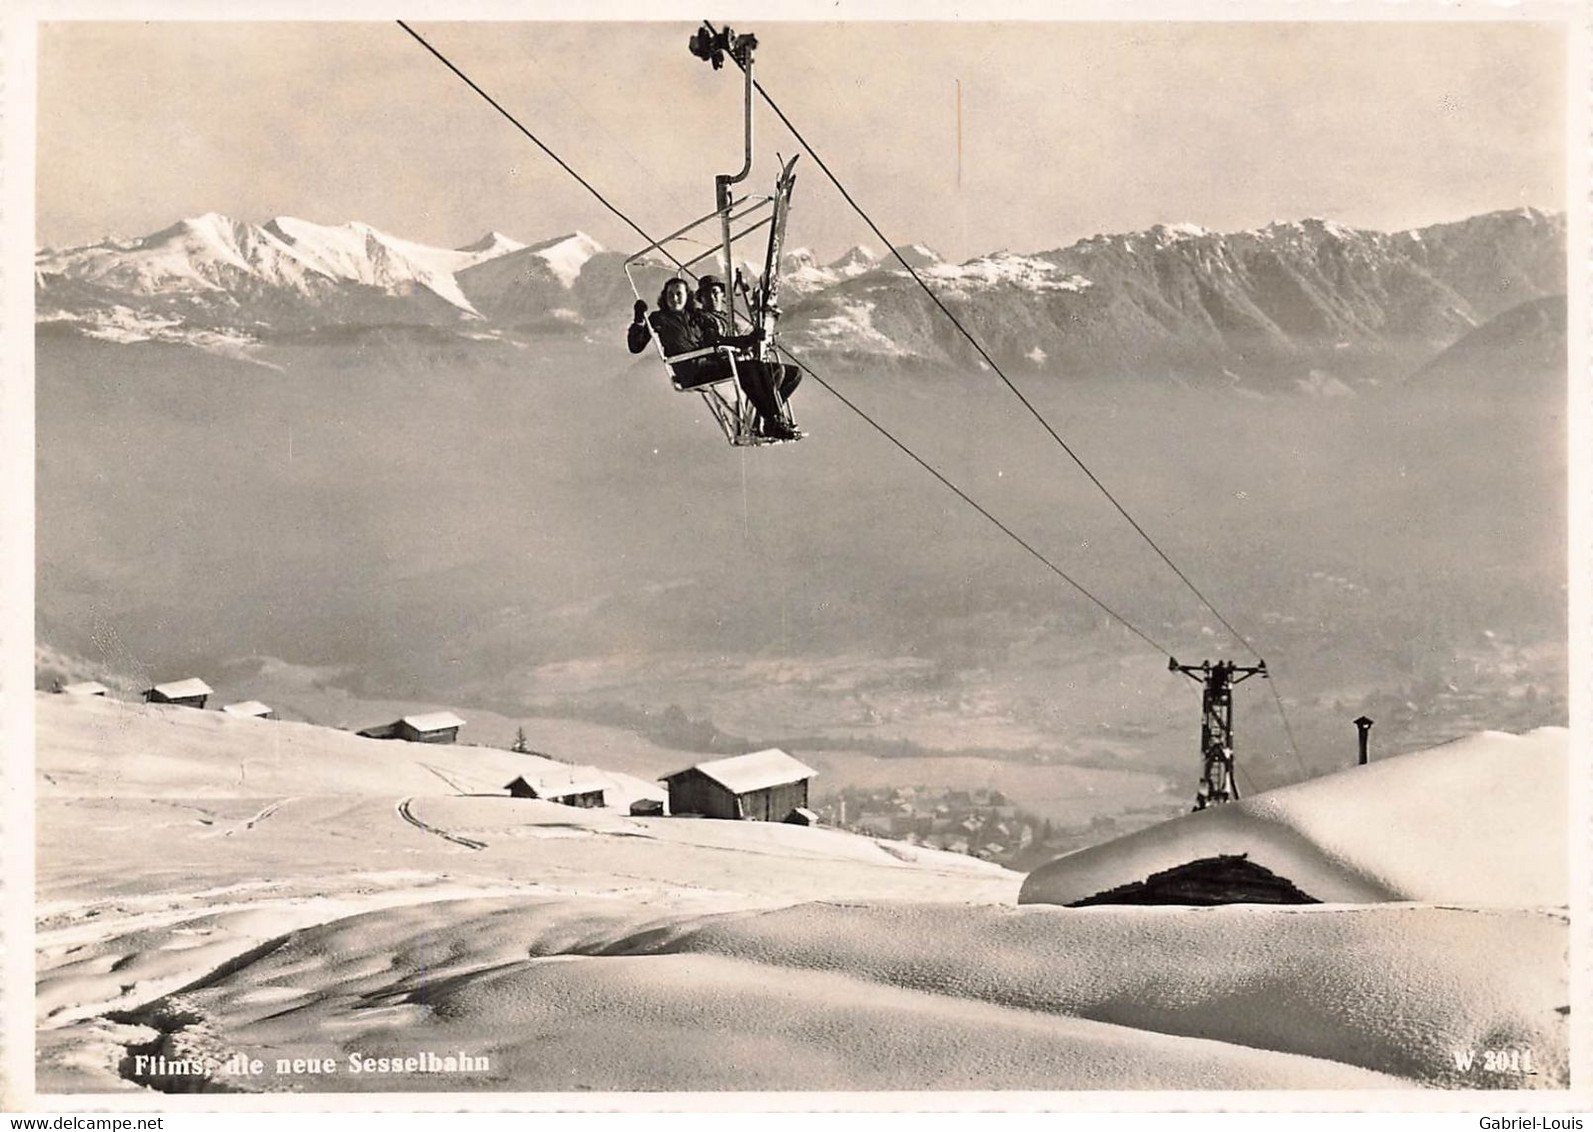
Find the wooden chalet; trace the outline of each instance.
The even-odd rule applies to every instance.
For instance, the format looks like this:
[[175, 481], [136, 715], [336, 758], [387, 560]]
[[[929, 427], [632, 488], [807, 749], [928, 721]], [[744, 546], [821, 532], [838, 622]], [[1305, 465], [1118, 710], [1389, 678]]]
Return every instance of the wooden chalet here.
[[356, 733], [367, 738], [400, 740], [414, 742], [440, 744], [450, 744], [456, 742], [459, 730], [466, 722], [452, 712], [440, 711], [408, 715], [392, 723], [364, 729]]
[[543, 800], [578, 808], [599, 808], [604, 806], [606, 785], [593, 779], [570, 778], [566, 780], [549, 781], [537, 779], [529, 780], [524, 776], [518, 776], [505, 786], [511, 797]]
[[221, 709], [223, 713], [235, 716], [265, 719], [275, 719], [274, 710], [267, 705], [258, 701], [251, 700], [224, 705]]
[[675, 815], [696, 814], [714, 819], [782, 821], [794, 811], [808, 807], [808, 780], [818, 773], [777, 748], [698, 764], [660, 779], [668, 787], [670, 812]]
[[203, 709], [213, 690], [201, 680], [195, 677], [183, 680], [156, 685], [144, 692], [145, 703], [167, 704]]
[[81, 697], [96, 696], [103, 697], [108, 696], [108, 688], [100, 682], [94, 681], [83, 681], [70, 684], [61, 685], [55, 689], [57, 693]]

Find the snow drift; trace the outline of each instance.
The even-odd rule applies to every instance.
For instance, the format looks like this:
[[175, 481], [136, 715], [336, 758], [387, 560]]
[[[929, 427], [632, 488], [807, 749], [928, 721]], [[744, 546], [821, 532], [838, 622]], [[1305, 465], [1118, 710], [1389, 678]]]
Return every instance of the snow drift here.
[[[231, 1048], [345, 1063], [352, 1052], [393, 1057], [406, 1048], [466, 1051], [491, 1065], [471, 1087], [618, 1090], [652, 1089], [1301, 1088], [1516, 1084], [1457, 1065], [1455, 1050], [1505, 1047], [1534, 1050], [1535, 1085], [1565, 1084], [1565, 1050], [1564, 917], [1425, 908], [1297, 909], [1023, 909], [937, 904], [868, 906], [808, 904], [771, 911], [665, 917], [615, 906], [508, 899], [397, 908], [295, 933], [252, 962], [131, 1016], [160, 1034], [168, 1058], [221, 1057]], [[304, 1089], [428, 1088], [426, 1074], [360, 1080], [346, 1076], [255, 1083], [257, 1087]]]
[[1185, 816], [1064, 857], [1033, 871], [1022, 887], [1020, 903], [1068, 904], [1197, 859], [1240, 854], [1290, 881], [1312, 897], [1326, 902], [1439, 901], [1485, 906], [1558, 907], [1568, 903], [1568, 731], [1544, 727], [1523, 736], [1487, 732], [1429, 750], [1396, 757]]

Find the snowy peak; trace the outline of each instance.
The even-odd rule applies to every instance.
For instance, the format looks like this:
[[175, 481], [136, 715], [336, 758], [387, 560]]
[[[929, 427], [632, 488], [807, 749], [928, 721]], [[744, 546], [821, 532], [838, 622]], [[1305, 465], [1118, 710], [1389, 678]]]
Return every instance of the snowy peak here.
[[470, 314], [476, 313], [459, 289], [452, 275], [475, 261], [472, 254], [404, 241], [358, 221], [330, 227], [288, 217], [278, 217], [266, 224], [266, 230], [292, 248], [309, 265], [332, 278], [392, 290], [421, 286]]
[[1319, 217], [1309, 217], [1296, 221], [1273, 221], [1263, 230], [1267, 232], [1304, 232], [1319, 236], [1326, 235], [1342, 239], [1352, 239], [1363, 234], [1360, 230], [1354, 229], [1334, 221]]
[[283, 247], [259, 227], [233, 221], [214, 212], [186, 219], [151, 235], [131, 242], [109, 240], [88, 247], [42, 253], [36, 257], [36, 275], [67, 275], [83, 281], [134, 294], [157, 294], [190, 291], [213, 292], [227, 290], [239, 277], [259, 273], [280, 279]]
[[1153, 243], [1160, 247], [1172, 245], [1184, 240], [1194, 240], [1210, 237], [1213, 233], [1197, 224], [1187, 223], [1154, 225], [1147, 234]]
[[[1516, 305], [1565, 294], [1565, 217], [1527, 207], [1387, 235], [1316, 216], [1223, 235], [1186, 221], [1091, 238], [1036, 254], [999, 250], [955, 265], [919, 242], [902, 245], [883, 258], [861, 245], [826, 263], [807, 248], [793, 247], [783, 257], [784, 331], [793, 345], [842, 354], [849, 360], [966, 367], [986, 360], [958, 337], [938, 332], [943, 316], [902, 266], [903, 260], [936, 294], [959, 304], [999, 363], [1059, 372], [1220, 377], [1290, 383], [1318, 374], [1350, 382], [1405, 378], [1463, 336]], [[86, 333], [193, 341], [217, 333], [255, 338], [319, 328], [491, 322], [489, 335], [588, 332], [628, 310], [633, 297], [621, 268], [624, 257], [577, 230], [527, 246], [493, 230], [463, 248], [430, 247], [358, 222], [330, 226], [285, 216], [261, 226], [206, 212], [141, 239], [38, 252], [34, 267], [40, 320]], [[762, 264], [748, 264], [747, 277], [755, 280]]]
[[1009, 286], [1030, 293], [1061, 291], [1080, 291], [1091, 285], [1087, 278], [1071, 272], [1044, 258], [1018, 255], [1004, 251], [974, 259], [965, 264], [955, 265], [937, 261], [924, 265], [921, 272], [927, 280], [936, 281], [963, 292], [973, 289]]
[[[916, 274], [978, 331], [981, 344], [1004, 366], [1081, 374], [1170, 376], [1285, 386], [1318, 376], [1345, 382], [1397, 380], [1408, 376], [1461, 336], [1512, 306], [1566, 291], [1564, 218], [1519, 209], [1393, 236], [1316, 217], [1223, 235], [1189, 223], [1163, 224], [1133, 232], [1097, 236], [1033, 256], [1001, 251], [952, 265], [919, 244], [897, 249]], [[937, 333], [942, 316], [901, 267], [886, 259], [879, 270], [809, 296], [787, 325], [794, 344], [887, 364], [907, 358], [962, 370], [986, 360], [960, 337]]]
[[169, 228], [138, 241], [136, 247], [150, 249], [177, 244], [197, 252], [211, 251], [229, 255], [256, 238], [260, 230], [251, 225], [233, 220], [214, 212], [208, 212], [197, 217], [185, 218]]
[[588, 260], [605, 250], [594, 239], [582, 232], [576, 232], [529, 246], [525, 251], [542, 259], [565, 288], [572, 287]]
[[[790, 250], [781, 259], [782, 280], [792, 293], [801, 295], [812, 294], [867, 274], [883, 267], [901, 269], [894, 259], [883, 260], [871, 249], [862, 245], [855, 245], [829, 264], [821, 264], [813, 250], [803, 247]], [[925, 253], [938, 263], [938, 257], [924, 249], [918, 249], [910, 258], [910, 263], [931, 262], [923, 258]]]
[[526, 245], [493, 229], [477, 240], [458, 249], [461, 253], [474, 257], [476, 262], [499, 255], [520, 250]]
[[781, 258], [781, 279], [788, 292], [801, 295], [817, 292], [834, 285], [842, 280], [843, 276], [835, 270], [820, 265], [814, 252], [807, 247], [788, 250]]
[[[596, 307], [588, 317], [630, 307], [629, 291], [615, 258], [590, 236], [578, 231], [502, 253], [467, 267], [454, 277], [465, 296], [489, 320], [518, 328], [568, 331], [579, 326], [589, 306]], [[596, 257], [604, 266], [587, 272], [586, 268]]]
[[813, 273], [819, 271], [819, 266], [816, 255], [810, 248], [801, 247], [787, 250], [781, 257], [780, 269], [783, 276], [789, 276], [801, 272], [808, 272]]
[[854, 245], [839, 258], [829, 265], [829, 269], [847, 278], [870, 271], [879, 264], [879, 255], [866, 245]]
[[339, 283], [354, 283], [402, 295], [425, 289], [465, 313], [475, 314], [451, 278], [454, 271], [474, 261], [475, 255], [403, 241], [357, 221], [332, 227], [283, 216], [259, 226], [211, 212], [184, 220], [130, 244], [107, 242], [89, 247], [42, 254], [36, 258], [36, 275], [48, 281], [53, 277], [110, 288], [131, 296], [167, 296], [225, 292], [234, 299], [246, 293], [285, 292], [304, 298], [321, 298]]
[[922, 244], [914, 243], [892, 248], [893, 254], [886, 265], [898, 267], [903, 261], [914, 269], [929, 267], [944, 262], [939, 254]]
[[781, 259], [782, 280], [797, 294], [812, 293], [867, 273], [881, 266], [879, 258], [871, 249], [858, 245], [849, 249], [840, 257], [827, 265], [820, 264], [814, 252], [806, 247], [789, 250]]

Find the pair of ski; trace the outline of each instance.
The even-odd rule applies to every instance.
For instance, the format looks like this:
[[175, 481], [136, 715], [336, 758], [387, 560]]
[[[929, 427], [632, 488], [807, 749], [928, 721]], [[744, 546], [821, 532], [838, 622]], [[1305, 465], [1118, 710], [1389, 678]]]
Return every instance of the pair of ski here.
[[[781, 361], [774, 346], [776, 326], [779, 316], [778, 299], [780, 279], [780, 261], [783, 250], [791, 195], [795, 180], [794, 169], [799, 153], [785, 163], [776, 182], [769, 240], [760, 285], [751, 295], [747, 295], [745, 286], [738, 277], [755, 328], [761, 332], [763, 361], [777, 373]], [[757, 446], [788, 443], [804, 438], [806, 433], [793, 429], [794, 435], [786, 437], [769, 437], [749, 429], [750, 444]]]

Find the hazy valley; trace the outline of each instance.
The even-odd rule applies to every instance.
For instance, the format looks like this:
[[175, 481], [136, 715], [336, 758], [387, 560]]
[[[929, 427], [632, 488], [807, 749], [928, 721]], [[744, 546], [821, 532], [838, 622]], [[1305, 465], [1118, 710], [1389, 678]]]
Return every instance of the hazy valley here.
[[[43, 681], [69, 671], [136, 684], [200, 673], [224, 695], [265, 699], [289, 717], [358, 728], [401, 706], [444, 705], [473, 720], [465, 740], [507, 746], [520, 726], [575, 759], [594, 741], [651, 774], [706, 753], [780, 743], [821, 767], [818, 790], [895, 783], [998, 787], [1037, 813], [1083, 830], [1093, 818], [1176, 812], [1195, 778], [1199, 691], [809, 379], [794, 403], [811, 439], [775, 450], [727, 449], [695, 398], [671, 393], [655, 360], [623, 351], [627, 295], [613, 255], [573, 238], [525, 246], [496, 235], [457, 253], [312, 226], [225, 229], [205, 218], [109, 251], [41, 253], [38, 353], [38, 619]], [[921, 257], [920, 268], [1007, 358], [1052, 314], [1108, 352], [1022, 358], [1010, 374], [1062, 436], [1270, 665], [1293, 732], [1259, 681], [1238, 695], [1243, 786], [1260, 790], [1344, 765], [1354, 757], [1354, 716], [1371, 714], [1379, 753], [1413, 749], [1482, 727], [1520, 728], [1565, 722], [1565, 301], [1551, 294], [1564, 222], [1522, 211], [1390, 237], [1308, 224], [1228, 237], [1177, 229], [1095, 239], [1049, 257], [1060, 276], [999, 256], [955, 268]], [[858, 332], [823, 350], [834, 312], [868, 293], [875, 313], [906, 310], [911, 280], [854, 255], [832, 269], [797, 262], [791, 341], [814, 347], [815, 371], [1092, 593], [1181, 660], [1253, 659], [1175, 578], [991, 373], [913, 335], [918, 315], [877, 319], [870, 333], [899, 328], [888, 349]], [[1243, 307], [1286, 261], [1300, 307], [1276, 315], [1247, 377], [1218, 365], [1262, 330], [1218, 313], [1213, 295]], [[420, 293], [435, 315], [446, 294], [493, 315], [410, 318]], [[1153, 341], [1186, 343], [1187, 373], [1154, 362]], [[159, 309], [166, 331], [104, 329]], [[268, 297], [299, 314], [263, 322]]]

